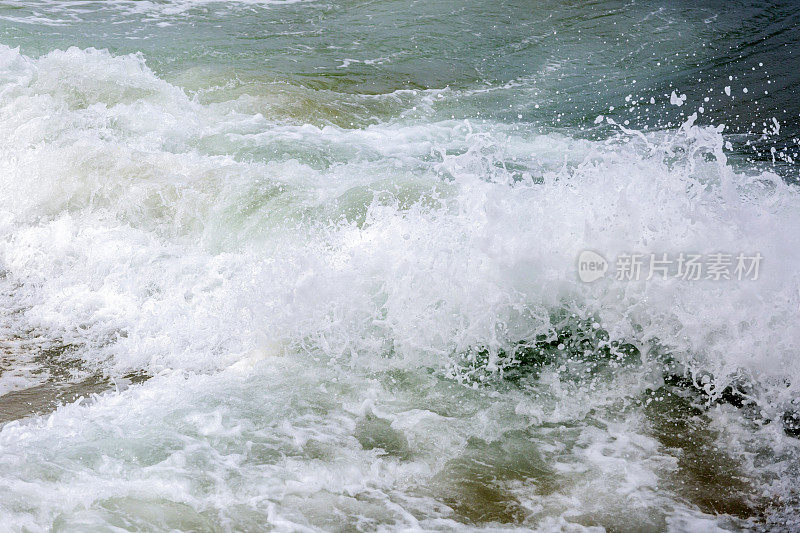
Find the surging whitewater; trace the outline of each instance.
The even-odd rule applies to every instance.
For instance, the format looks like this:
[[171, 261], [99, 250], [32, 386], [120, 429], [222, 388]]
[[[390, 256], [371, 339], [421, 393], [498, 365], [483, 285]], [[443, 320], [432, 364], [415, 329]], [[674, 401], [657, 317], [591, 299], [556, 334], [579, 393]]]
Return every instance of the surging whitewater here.
[[[797, 440], [785, 434], [782, 418], [800, 395], [800, 279], [800, 238], [786, 229], [800, 226], [800, 195], [775, 173], [738, 170], [728, 163], [721, 128], [686, 123], [679, 129], [644, 133], [623, 129], [605, 141], [495, 121], [429, 120], [425, 111], [438, 100], [466, 97], [465, 91], [407, 91], [376, 97], [349, 96], [367, 109], [378, 98], [416, 111], [358, 129], [271, 119], [281, 98], [268, 94], [210, 103], [156, 77], [141, 56], [70, 47], [35, 59], [3, 46], [0, 55], [0, 293], [6, 356], [33, 369], [0, 376], [0, 392], [45, 379], [19, 339], [56, 347], [53, 357], [79, 362], [77, 373], [109, 375], [111, 389], [38, 417], [8, 422], [0, 428], [0, 514], [13, 529], [120, 527], [239, 530], [449, 529], [463, 523], [479, 529], [573, 527], [723, 529], [747, 528], [751, 516], [784, 524], [797, 513]], [[757, 281], [579, 282], [575, 259], [586, 248], [606, 253], [695, 251], [760, 252], [765, 259]], [[578, 331], [597, 346], [633, 346], [631, 358], [577, 359], [558, 353], [528, 373], [518, 347], [572, 346], [568, 331]], [[684, 460], [722, 442], [729, 476], [715, 485]], [[748, 396], [748, 409], [717, 401], [730, 386], [740, 387]], [[694, 383], [679, 398], [665, 385], [677, 375]], [[733, 493], [715, 510], [710, 492]], [[149, 376], [138, 384], [124, 376]], [[684, 431], [682, 444], [668, 437]], [[684, 426], [664, 428], [665, 419]]]

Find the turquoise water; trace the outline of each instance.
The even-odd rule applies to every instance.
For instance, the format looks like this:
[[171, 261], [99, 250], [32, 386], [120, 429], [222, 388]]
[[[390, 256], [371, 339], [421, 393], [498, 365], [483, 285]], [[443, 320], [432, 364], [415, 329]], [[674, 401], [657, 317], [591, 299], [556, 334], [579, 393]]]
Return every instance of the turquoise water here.
[[[798, 526], [799, 280], [798, 128], [797, 7], [791, 3], [752, 4], [463, 2], [95, 1], [0, 1], [0, 515], [11, 530], [374, 531], [410, 530], [669, 531], [791, 529]], [[758, 279], [660, 279], [580, 281], [576, 262], [584, 249], [612, 258], [625, 253], [760, 253], [764, 260]]]

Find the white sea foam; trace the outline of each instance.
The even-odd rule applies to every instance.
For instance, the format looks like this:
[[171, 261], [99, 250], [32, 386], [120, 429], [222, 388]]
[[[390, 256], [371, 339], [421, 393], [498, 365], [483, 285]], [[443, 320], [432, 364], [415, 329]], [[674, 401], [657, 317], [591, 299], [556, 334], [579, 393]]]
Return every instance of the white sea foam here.
[[[396, 120], [358, 129], [305, 125], [248, 112], [235, 102], [203, 104], [152, 74], [140, 56], [113, 57], [105, 51], [70, 49], [32, 59], [4, 46], [0, 53], [0, 269], [4, 274], [0, 305], [20, 307], [20, 329], [71, 345], [88, 364], [112, 373], [142, 369], [157, 376], [143, 385], [57, 410], [50, 418], [4, 425], [1, 431], [2, 513], [12, 516], [16, 527], [38, 528], [65, 512], [64, 527], [85, 527], [127, 513], [208, 521], [236, 529], [266, 517], [275, 528], [325, 527], [333, 504], [365, 519], [413, 528], [447, 527], [456, 517], [447, 505], [408, 480], [432, 479], [452, 488], [459, 474], [448, 471], [472, 441], [552, 421], [579, 421], [570, 451], [557, 450], [566, 435], [537, 434], [553, 451], [545, 462], [576, 474], [572, 484], [543, 496], [524, 483], [506, 486], [535, 524], [577, 516], [575, 509], [646, 509], [654, 524], [732, 526], [725, 517], [711, 519], [659, 487], [676, 460], [648, 434], [637, 414], [613, 421], [614, 396], [543, 378], [541, 384], [554, 398], [554, 407], [536, 407], [510, 392], [495, 400], [446, 380], [463, 354], [480, 347], [488, 352], [485, 368], [497, 373], [509, 348], [552, 331], [551, 316], [563, 311], [595, 319], [612, 338], [638, 345], [646, 363], [666, 351], [715, 393], [735, 380], [749, 379], [765, 417], [777, 418], [800, 392], [798, 277], [800, 201], [796, 190], [768, 171], [744, 174], [728, 164], [720, 129], [689, 124], [677, 131], [624, 133], [602, 142], [488, 122]], [[579, 282], [574, 261], [587, 248], [612, 257], [621, 252], [760, 252], [765, 258], [759, 281]], [[423, 382], [473, 403], [459, 415], [455, 398], [440, 412], [413, 393], [401, 406], [383, 376], [428, 368], [434, 373]], [[386, 457], [357, 443], [360, 424], [374, 415], [414, 451], [409, 462]], [[615, 392], [625, 398], [659, 384], [647, 371], [620, 374]], [[62, 473], [51, 479], [46, 464]]]
[[[660, 527], [665, 521], [686, 527], [741, 527], [741, 522], [725, 516], [711, 517], [677, 501], [658, 479], [676, 469], [676, 459], [666, 454], [656, 441], [638, 431], [635, 424], [584, 418], [587, 399], [601, 413], [604, 403], [577, 390], [553, 390], [559, 400], [553, 406], [545, 393], [538, 404], [555, 425], [541, 427], [513, 411], [520, 397], [511, 393], [492, 400], [483, 393], [452, 385], [443, 389], [429, 377], [415, 380], [415, 389], [386, 389], [390, 383], [291, 358], [278, 358], [258, 365], [248, 374], [226, 371], [210, 375], [161, 374], [142, 386], [94, 398], [90, 404], [64, 406], [45, 419], [26, 424], [10, 423], [0, 433], [2, 510], [12, 528], [39, 528], [57, 515], [59, 527], [76, 528], [118, 523], [125, 516], [137, 527], [193, 529], [216, 525], [233, 530], [268, 526], [283, 530], [344, 528], [437, 530], [458, 527], [458, 514], [483, 495], [469, 493], [461, 468], [494, 460], [495, 489], [528, 516], [522, 524], [548, 531], [572, 524], [583, 514], [601, 513], [620, 525]], [[481, 456], [475, 442], [488, 442], [530, 428], [525, 438], [508, 441], [507, 448], [489, 447], [496, 459]], [[488, 524], [483, 531], [509, 530]], [[381, 450], [367, 443], [376, 438]]]

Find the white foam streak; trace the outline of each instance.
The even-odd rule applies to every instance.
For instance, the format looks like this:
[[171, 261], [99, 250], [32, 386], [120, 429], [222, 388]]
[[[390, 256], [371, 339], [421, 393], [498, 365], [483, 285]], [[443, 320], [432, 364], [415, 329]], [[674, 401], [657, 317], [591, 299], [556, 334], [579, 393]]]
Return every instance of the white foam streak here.
[[113, 0], [109, 1], [97, 0], [75, 1], [54, 0], [36, 1], [21, 0], [13, 2], [15, 8], [29, 8], [33, 11], [30, 15], [22, 16], [4, 15], [2, 19], [18, 24], [53, 26], [65, 26], [79, 21], [84, 17], [96, 12], [114, 11], [124, 16], [143, 16], [150, 20], [162, 20], [164, 24], [170, 24], [166, 20], [180, 18], [193, 11], [200, 10], [223, 11], [247, 9], [269, 9], [292, 4], [315, 1], [316, 0]]

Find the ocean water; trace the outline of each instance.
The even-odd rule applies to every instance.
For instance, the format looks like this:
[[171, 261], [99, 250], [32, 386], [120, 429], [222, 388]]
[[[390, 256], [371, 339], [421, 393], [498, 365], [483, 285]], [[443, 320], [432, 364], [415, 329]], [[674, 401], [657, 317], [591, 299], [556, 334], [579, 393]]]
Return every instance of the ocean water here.
[[[694, 531], [791, 530], [800, 528], [800, 165], [800, 5], [794, 2], [581, 2], [356, 0], [0, 0], [0, 520], [10, 531]], [[625, 254], [761, 254], [758, 279], [617, 279], [613, 271], [591, 283], [579, 279], [578, 256], [587, 249], [610, 259]]]

